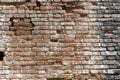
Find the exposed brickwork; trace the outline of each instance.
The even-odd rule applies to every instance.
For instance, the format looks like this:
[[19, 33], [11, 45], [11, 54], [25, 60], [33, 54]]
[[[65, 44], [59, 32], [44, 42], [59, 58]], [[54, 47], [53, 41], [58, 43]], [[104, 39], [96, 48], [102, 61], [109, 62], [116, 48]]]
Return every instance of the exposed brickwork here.
[[120, 78], [120, 38], [119, 34], [120, 30], [119, 23], [119, 5], [120, 1], [116, 0], [0, 0], [0, 53], [3, 53], [0, 60], [0, 80], [119, 80]]

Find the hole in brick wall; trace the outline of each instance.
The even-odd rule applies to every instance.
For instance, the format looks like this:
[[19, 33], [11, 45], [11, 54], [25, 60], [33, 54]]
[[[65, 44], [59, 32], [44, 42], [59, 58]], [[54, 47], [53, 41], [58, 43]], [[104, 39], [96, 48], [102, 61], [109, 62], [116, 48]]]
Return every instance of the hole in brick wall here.
[[83, 9], [85, 9], [83, 5], [81, 5], [76, 8], [81, 9], [85, 10]]
[[82, 13], [79, 15], [82, 17], [87, 17], [88, 14]]
[[92, 5], [97, 5], [97, 2], [92, 2], [91, 1]]
[[13, 24], [13, 19], [15, 18], [11, 17], [13, 18], [10, 18], [11, 25], [9, 26], [13, 26], [14, 22]]
[[3, 61], [4, 56], [4, 52], [2, 51], [0, 51], [0, 61]]
[[92, 77], [96, 77], [98, 75], [96, 74], [92, 73], [90, 74]]
[[58, 39], [52, 39], [49, 41], [54, 42], [58, 42]]
[[65, 32], [62, 30], [57, 30], [58, 35], [59, 34], [63, 34]]
[[27, 9], [32, 10], [40, 10], [41, 3], [39, 2], [41, 1], [36, 0], [34, 3], [34, 5], [31, 5], [29, 4], [33, 2], [30, 0], [25, 2], [27, 3], [25, 4], [27, 8]]
[[74, 5], [68, 6], [64, 5], [63, 4], [62, 9], [66, 11], [66, 13], [73, 13], [71, 12], [75, 9], [85, 9], [83, 5], [78, 5], [80, 6]]
[[73, 1], [71, 2], [67, 2], [67, 5], [77, 5], [79, 3], [77, 1]]
[[37, 6], [40, 7], [41, 5], [42, 4], [38, 1], [36, 1]]
[[32, 25], [32, 27], [36, 27], [35, 26], [32, 21], [31, 18], [29, 18], [30, 22]]
[[62, 9], [66, 11], [66, 13], [72, 13], [73, 7], [69, 6], [70, 7], [66, 7], [66, 5], [64, 5], [63, 4]]
[[63, 5], [62, 8], [64, 10], [66, 10], [66, 5]]
[[25, 0], [25, 2], [31, 2], [31, 0]]
[[20, 18], [20, 21], [24, 21], [24, 18]]
[[46, 80], [71, 80], [73, 79], [69, 79], [59, 78], [50, 78]]
[[25, 17], [11, 17], [10, 20], [11, 25], [10, 25], [9, 29], [10, 31], [14, 31], [14, 34], [18, 36], [21, 35], [27, 35], [32, 34], [32, 30], [33, 30], [35, 25], [33, 24], [31, 18]]
[[56, 60], [56, 64], [62, 64], [62, 61], [60, 60]]

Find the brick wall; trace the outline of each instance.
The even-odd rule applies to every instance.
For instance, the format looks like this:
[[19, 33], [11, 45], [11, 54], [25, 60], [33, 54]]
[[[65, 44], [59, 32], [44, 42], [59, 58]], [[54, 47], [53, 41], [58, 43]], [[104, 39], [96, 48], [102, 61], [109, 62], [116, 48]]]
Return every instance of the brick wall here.
[[0, 80], [119, 80], [120, 78], [120, 34], [120, 28], [119, 17], [120, 13], [119, 9], [120, 5], [120, 0], [0, 0]]

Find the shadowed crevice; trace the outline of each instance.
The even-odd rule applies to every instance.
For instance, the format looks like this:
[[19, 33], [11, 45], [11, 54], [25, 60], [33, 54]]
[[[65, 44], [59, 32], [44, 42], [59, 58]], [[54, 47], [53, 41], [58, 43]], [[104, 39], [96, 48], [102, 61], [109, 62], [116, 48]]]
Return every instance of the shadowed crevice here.
[[3, 61], [4, 56], [5, 56], [3, 51], [0, 51], [0, 61]]

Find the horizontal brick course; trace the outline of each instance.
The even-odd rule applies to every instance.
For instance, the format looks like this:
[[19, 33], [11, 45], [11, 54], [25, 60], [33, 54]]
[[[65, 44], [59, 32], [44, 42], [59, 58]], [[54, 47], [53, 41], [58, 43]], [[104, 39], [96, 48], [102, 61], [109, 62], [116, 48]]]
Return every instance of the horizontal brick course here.
[[119, 21], [119, 6], [120, 0], [0, 0], [0, 58], [2, 53], [4, 54], [3, 60], [0, 61], [0, 80], [99, 80], [97, 79], [104, 80], [119, 80], [120, 69], [120, 47], [119, 49], [120, 43], [119, 37], [120, 32]]

